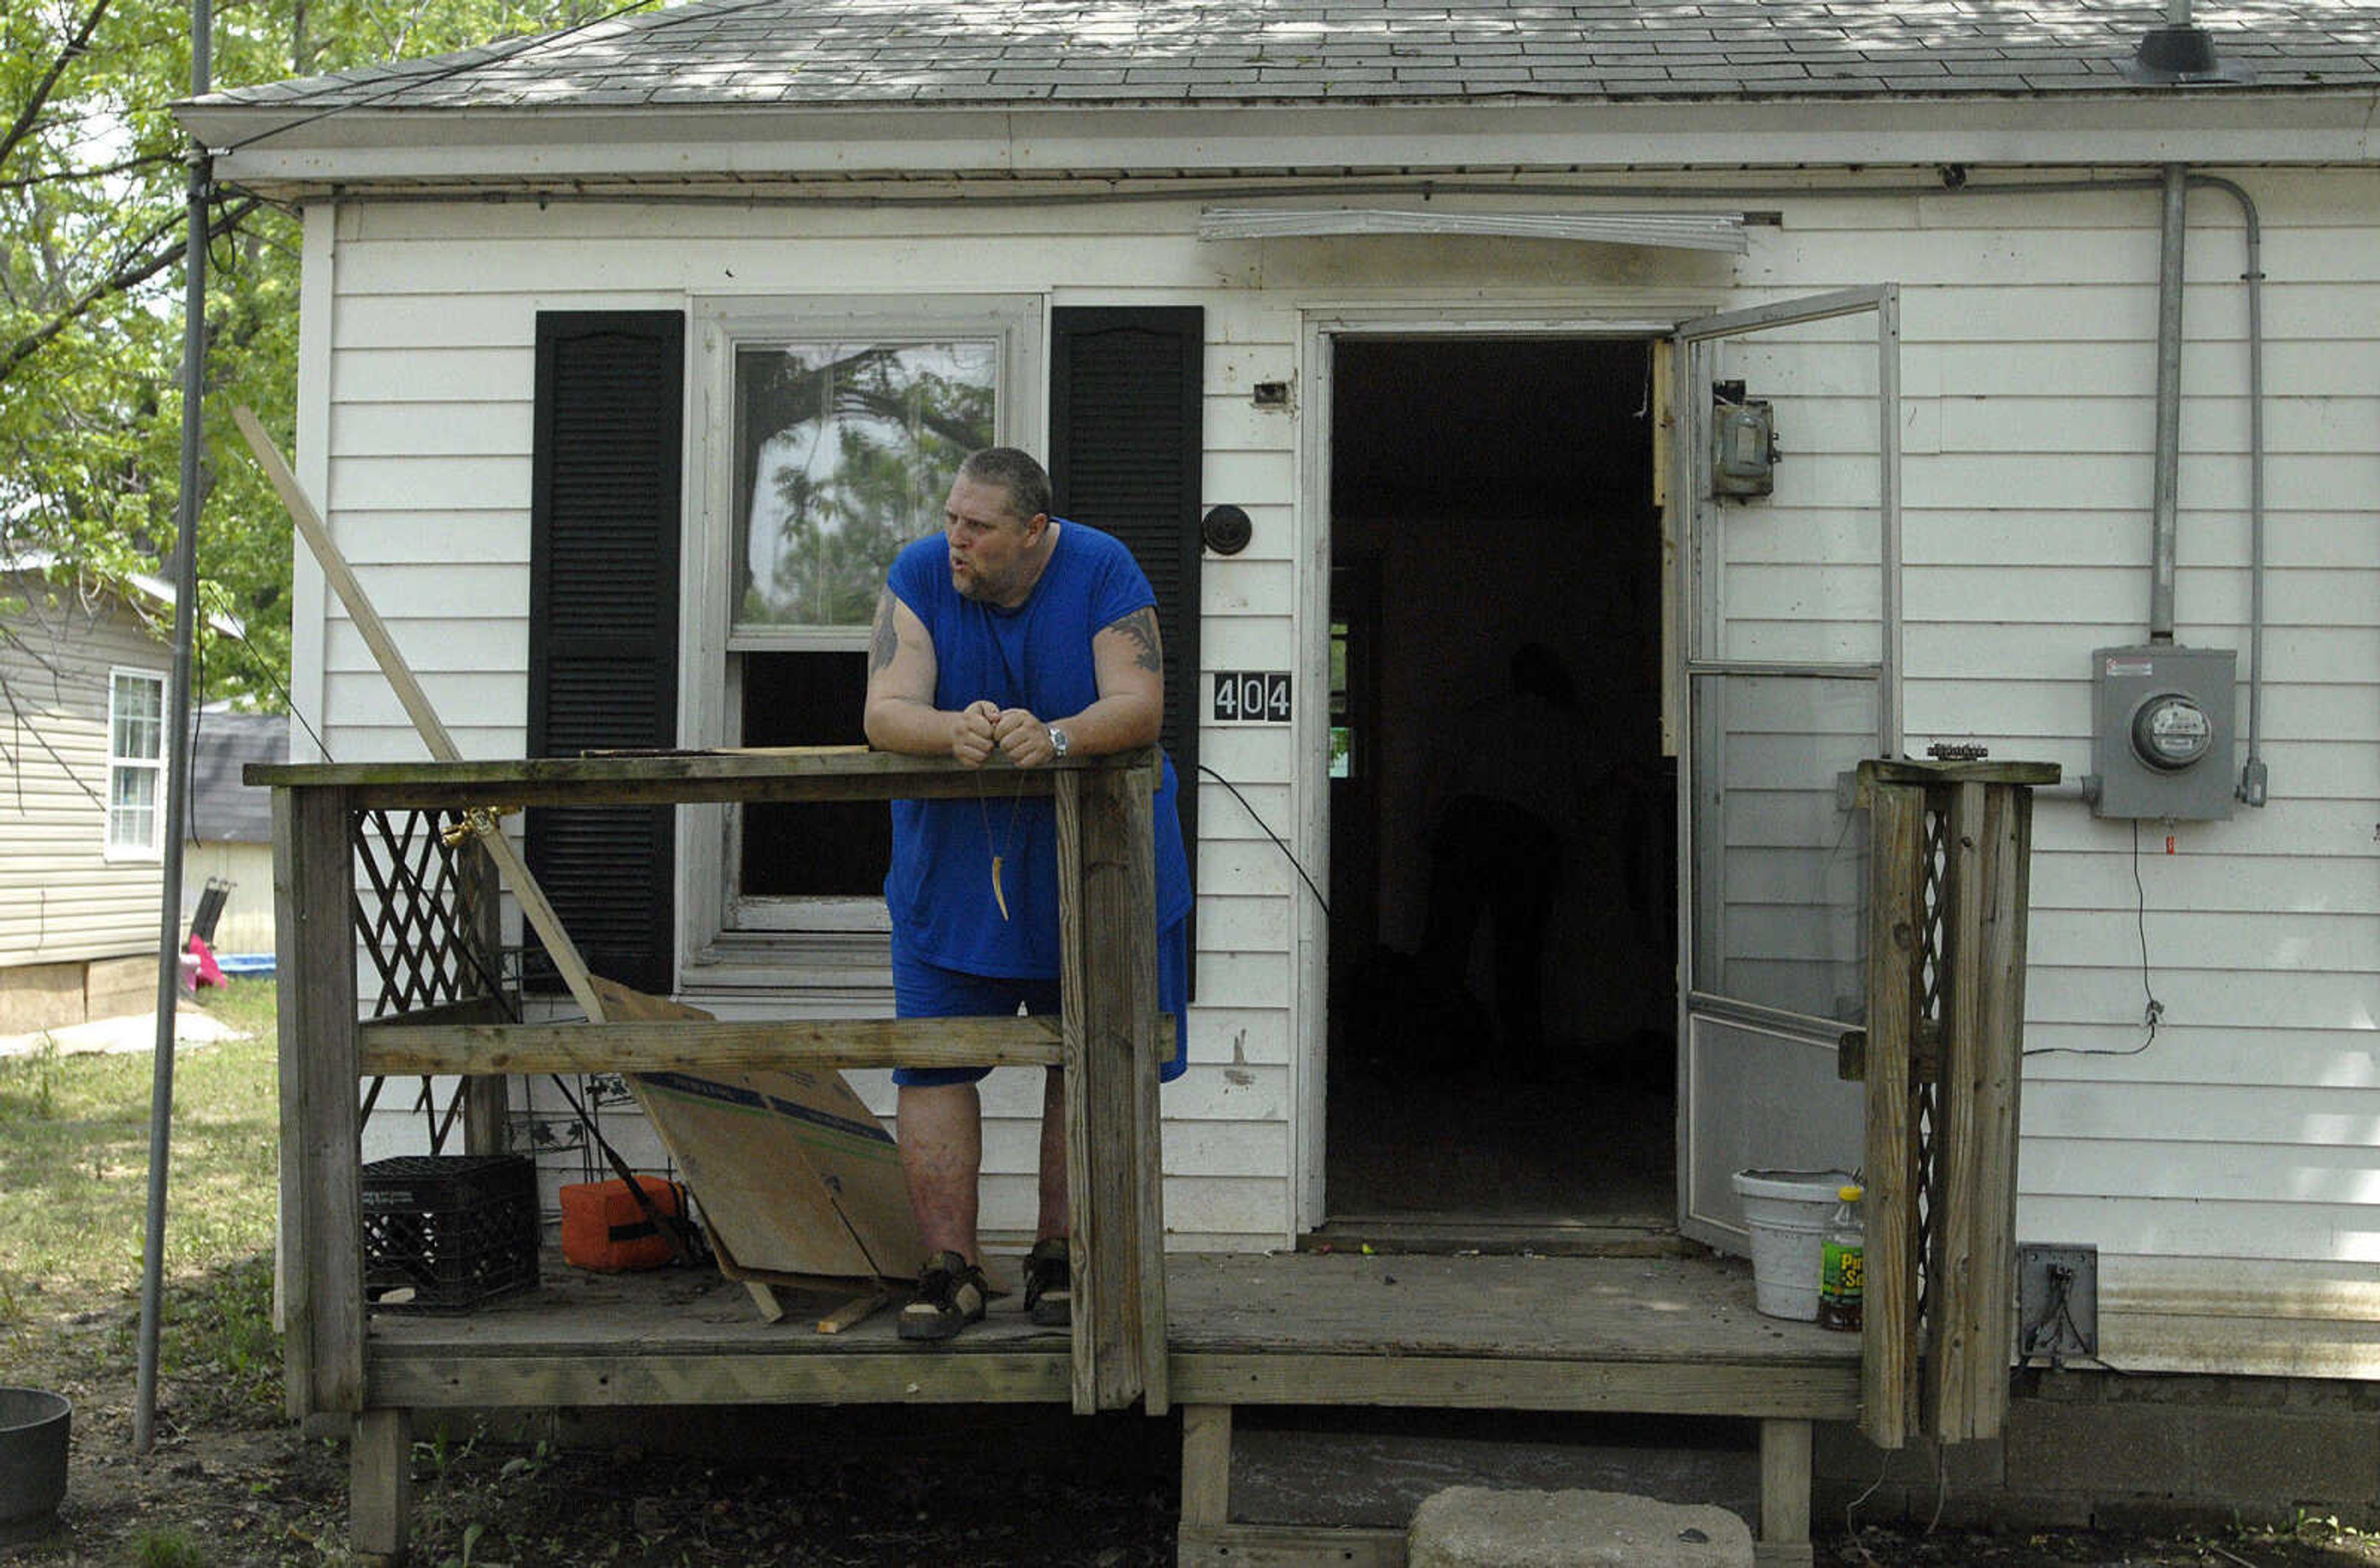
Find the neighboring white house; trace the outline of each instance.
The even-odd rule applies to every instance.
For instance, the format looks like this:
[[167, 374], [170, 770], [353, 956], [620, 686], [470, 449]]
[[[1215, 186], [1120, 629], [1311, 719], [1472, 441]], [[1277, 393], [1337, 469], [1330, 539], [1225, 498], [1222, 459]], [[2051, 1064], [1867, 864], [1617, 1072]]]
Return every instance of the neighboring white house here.
[[[995, 438], [1047, 453], [1072, 515], [1127, 534], [1157, 580], [1176, 686], [1168, 740], [1196, 794], [1197, 968], [1187, 1077], [1165, 1092], [1166, 1216], [1178, 1247], [1260, 1248], [1353, 1218], [1479, 1242], [1667, 1231], [1740, 1246], [1733, 1170], [1857, 1160], [1856, 1089], [1835, 1081], [1835, 1040], [1859, 1007], [1862, 819], [1840, 781], [1861, 757], [1956, 742], [2066, 771], [2037, 806], [2019, 1238], [2097, 1247], [2103, 1356], [2131, 1369], [2380, 1377], [2380, 4], [2338, 0], [2201, 6], [2218, 68], [2184, 83], [2126, 74], [2163, 4], [1315, 5], [710, 0], [451, 60], [228, 92], [180, 108], [225, 182], [305, 208], [298, 471], [467, 753], [856, 739], [866, 601], [753, 592], [755, 560], [864, 582], [889, 543], [937, 526], [938, 478], [964, 445]], [[572, 921], [626, 914], [589, 952], [613, 971], [730, 1015], [890, 1013], [872, 810], [812, 857], [803, 822], [695, 808], [621, 856], [610, 885], [559, 890]], [[1567, 663], [1591, 738], [1544, 981], [1551, 1057], [1479, 1075], [1480, 1008], [1422, 977], [1434, 800], [1447, 738], [1527, 639]], [[292, 690], [341, 761], [423, 755], [361, 641], [300, 553]], [[1005, 1073], [991, 1087], [990, 1227], [1028, 1223], [1036, 1085]]]
[[20, 557], [0, 565], [0, 690], [8, 707], [0, 748], [0, 1033], [24, 1032], [147, 1010], [154, 1007], [165, 810], [167, 681], [171, 663], [171, 588], [152, 578], [105, 588], [42, 559]]

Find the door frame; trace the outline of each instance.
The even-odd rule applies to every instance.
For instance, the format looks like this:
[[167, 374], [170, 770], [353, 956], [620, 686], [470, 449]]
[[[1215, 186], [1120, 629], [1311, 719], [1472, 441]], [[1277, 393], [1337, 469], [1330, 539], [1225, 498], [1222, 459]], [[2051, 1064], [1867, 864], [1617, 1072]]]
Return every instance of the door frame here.
[[[1704, 316], [1711, 308], [1708, 291], [1666, 293], [1658, 301], [1596, 309], [1569, 305], [1445, 305], [1308, 308], [1300, 314], [1296, 455], [1302, 551], [1294, 561], [1298, 577], [1293, 632], [1296, 644], [1295, 791], [1301, 805], [1296, 838], [1300, 858], [1322, 885], [1329, 886], [1330, 858], [1328, 754], [1330, 655], [1330, 581], [1334, 537], [1330, 509], [1334, 344], [1342, 337], [1597, 338], [1657, 344], [1670, 340], [1682, 322]], [[1290, 1224], [1285, 1246], [1325, 1222], [1330, 931], [1325, 915], [1306, 899], [1293, 924]]]
[[[1679, 539], [1672, 591], [1680, 612], [1680, 640], [1669, 662], [1678, 684], [1678, 837], [1677, 1211], [1680, 1234], [1732, 1252], [1746, 1250], [1748, 1233], [1694, 1210], [1695, 1175], [1711, 1106], [1696, 1120], [1692, 1088], [1697, 1070], [1698, 1025], [1770, 1040], [1783, 1052], [1799, 1048], [1804, 1059], [1782, 1069], [1787, 1077], [1811, 1074], [1810, 1053], [1833, 1051], [1846, 1025], [1698, 990], [1694, 969], [1702, 845], [1695, 799], [1695, 752], [1702, 739], [1694, 704], [1694, 677], [1707, 674], [1832, 679], [1869, 671], [1876, 685], [1876, 745], [1884, 755], [1896, 755], [1901, 735], [1901, 561], [1900, 313], [1898, 284], [1886, 283], [1785, 298], [1672, 323], [1673, 406], [1679, 427], [1669, 489]], [[1870, 313], [1876, 316], [1878, 492], [1878, 649], [1875, 662], [1779, 662], [1701, 656], [1706, 625], [1718, 612], [1718, 588], [1702, 570], [1706, 513], [1715, 515], [1715, 501], [1706, 492], [1711, 411], [1707, 392], [1696, 383], [1697, 346], [1775, 327]]]

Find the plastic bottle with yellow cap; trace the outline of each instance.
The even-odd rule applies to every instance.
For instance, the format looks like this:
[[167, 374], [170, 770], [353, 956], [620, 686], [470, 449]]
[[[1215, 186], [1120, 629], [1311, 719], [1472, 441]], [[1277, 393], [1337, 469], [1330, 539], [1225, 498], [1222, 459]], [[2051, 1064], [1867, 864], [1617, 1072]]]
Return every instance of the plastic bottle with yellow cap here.
[[1864, 1253], [1863, 1186], [1849, 1183], [1839, 1189], [1839, 1203], [1823, 1235], [1817, 1322], [1823, 1328], [1850, 1331], [1862, 1330], [1864, 1272]]

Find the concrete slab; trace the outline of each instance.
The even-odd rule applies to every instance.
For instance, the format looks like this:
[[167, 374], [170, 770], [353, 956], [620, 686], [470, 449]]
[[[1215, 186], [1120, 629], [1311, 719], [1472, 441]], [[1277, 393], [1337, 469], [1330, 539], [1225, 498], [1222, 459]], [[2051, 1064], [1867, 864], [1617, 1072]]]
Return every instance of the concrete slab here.
[[1709, 1505], [1680, 1506], [1640, 1496], [1595, 1490], [1529, 1491], [1465, 1487], [1448, 1489], [1428, 1499], [1417, 1511], [1407, 1539], [1409, 1568], [1753, 1568], [1754, 1540], [1742, 1517]]
[[[62, 1055], [144, 1051], [154, 1050], [157, 1033], [157, 1015], [152, 1011], [28, 1033], [0, 1036], [0, 1057], [32, 1055], [50, 1048]], [[245, 1037], [239, 1031], [195, 1007], [176, 1007], [175, 1014], [175, 1039], [177, 1047], [206, 1045]]]

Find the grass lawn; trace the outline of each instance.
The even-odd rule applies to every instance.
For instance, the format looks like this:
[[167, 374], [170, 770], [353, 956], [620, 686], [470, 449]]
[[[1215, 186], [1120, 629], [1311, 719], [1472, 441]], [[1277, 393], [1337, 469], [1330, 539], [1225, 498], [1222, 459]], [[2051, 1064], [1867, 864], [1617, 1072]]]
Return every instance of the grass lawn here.
[[[42, 1381], [128, 1346], [124, 1331], [140, 1287], [147, 1197], [152, 1063], [151, 1052], [64, 1055], [48, 1051], [0, 1060], [0, 1374], [14, 1381]], [[207, 993], [198, 1006], [240, 1032], [240, 1038], [176, 1051], [164, 1258], [176, 1307], [160, 1365], [227, 1373], [218, 1391], [237, 1399], [271, 1398], [279, 1357], [270, 1321], [270, 1264], [277, 1205], [275, 988], [272, 979], [243, 979]], [[88, 1330], [103, 1322], [110, 1331], [96, 1346]]]

